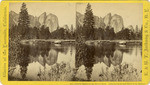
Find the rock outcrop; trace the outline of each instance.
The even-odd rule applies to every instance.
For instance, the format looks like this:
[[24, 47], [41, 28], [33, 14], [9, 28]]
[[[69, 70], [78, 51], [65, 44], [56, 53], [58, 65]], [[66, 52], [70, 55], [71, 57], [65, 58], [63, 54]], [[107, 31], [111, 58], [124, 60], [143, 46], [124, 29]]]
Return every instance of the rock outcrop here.
[[127, 28], [133, 32], [134, 32], [134, 29], [132, 25], [129, 25]]
[[30, 27], [39, 27], [40, 25], [40, 23], [38, 21], [38, 17], [35, 17], [31, 15], [29, 15], [30, 25]]
[[102, 17], [100, 17], [99, 20], [99, 25], [100, 23], [99, 27], [101, 28], [105, 28], [105, 26], [106, 26]]
[[46, 12], [42, 13], [38, 18], [38, 20], [41, 26], [44, 25], [45, 25], [46, 16]]
[[9, 16], [9, 27], [13, 27], [11, 26], [18, 24], [18, 22], [19, 14], [15, 13], [14, 11], [10, 11]]
[[110, 26], [110, 22], [112, 17], [111, 18], [111, 13], [109, 13], [103, 18], [105, 19], [103, 19], [106, 26]]
[[124, 26], [123, 21], [123, 19], [120, 15], [114, 14], [111, 19], [110, 23], [110, 27], [113, 27], [114, 29], [115, 34], [116, 33], [120, 31], [121, 31]]
[[68, 25], [64, 25], [63, 28], [68, 31], [69, 31], [69, 29]]
[[58, 23], [58, 19], [56, 15], [50, 13], [50, 14], [47, 15], [44, 25], [47, 27], [49, 27], [49, 31], [52, 32], [56, 30], [59, 26]]
[[[58, 19], [56, 15], [49, 13], [51, 14], [46, 15], [46, 12], [42, 13], [39, 17], [35, 17], [31, 15], [29, 15], [30, 25], [30, 27], [41, 27], [43, 24], [45, 27], [49, 27], [49, 31], [52, 32], [56, 30], [59, 26], [58, 21]], [[10, 29], [13, 25], [17, 25], [18, 23], [19, 14], [15, 13], [14, 11], [10, 11], [9, 16], [9, 20], [10, 18], [9, 23], [9, 25]]]
[[[123, 19], [120, 15], [114, 14], [112, 17], [111, 13], [108, 13], [104, 18], [96, 16], [94, 16], [95, 25], [94, 23], [95, 28], [100, 28], [98, 27], [102, 28], [106, 28], [106, 26], [108, 26], [112, 28], [114, 28], [114, 32], [116, 33], [122, 30], [123, 27], [124, 29]], [[76, 14], [76, 18], [77, 26], [83, 26], [84, 16], [84, 15], [78, 12]]]
[[78, 12], [76, 12], [76, 26], [78, 27], [79, 26], [83, 26], [84, 19], [84, 15]]

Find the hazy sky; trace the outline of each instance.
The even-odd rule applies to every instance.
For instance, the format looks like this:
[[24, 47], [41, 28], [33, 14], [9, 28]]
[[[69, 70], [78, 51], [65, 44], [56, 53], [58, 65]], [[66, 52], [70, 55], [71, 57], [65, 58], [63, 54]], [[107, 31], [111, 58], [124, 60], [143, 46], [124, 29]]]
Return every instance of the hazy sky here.
[[[28, 12], [29, 14], [35, 16], [39, 16], [44, 12], [46, 12], [48, 16], [49, 13], [55, 14], [58, 18], [59, 22], [59, 26], [61, 26], [61, 27], [67, 24], [70, 28], [71, 24], [73, 24], [75, 27], [75, 12], [76, 14], [75, 9], [75, 4], [73, 3], [48, 3], [42, 2], [38, 3], [37, 1], [37, 3], [33, 2], [28, 2], [27, 4], [26, 2]], [[20, 8], [22, 4], [23, 3], [10, 3], [10, 7], [9, 8], [11, 12], [11, 10], [17, 13], [21, 12], [20, 11]]]
[[[140, 28], [143, 22], [143, 4], [139, 3], [90, 3], [93, 11], [93, 14], [99, 17], [101, 16], [102, 18], [108, 14], [109, 13], [113, 14], [111, 15], [117, 14], [122, 16], [124, 22], [124, 26], [127, 27], [130, 25], [132, 25], [134, 28], [136, 24], [137, 25], [138, 25]], [[77, 7], [77, 11], [83, 14], [85, 13], [85, 10], [87, 3], [78, 3], [76, 7]]]
[[[78, 4], [72, 3], [50, 3], [42, 2], [38, 3], [32, 2], [28, 2], [27, 5], [28, 13], [34, 16], [39, 16], [44, 12], [48, 13], [47, 14], [51, 13], [56, 15], [58, 18], [59, 22], [59, 26], [63, 27], [66, 23], [70, 28], [71, 24], [73, 24], [75, 28], [75, 16], [76, 11], [77, 11], [83, 14], [85, 13], [85, 10], [87, 3], [76, 3]], [[124, 26], [127, 27], [130, 25], [133, 25], [134, 28], [137, 24], [140, 28], [143, 22], [143, 4], [139, 3], [91, 3], [91, 4], [93, 11], [94, 15], [103, 17], [107, 15], [108, 13], [117, 14], [122, 16], [124, 21]], [[10, 11], [16, 11], [14, 12], [18, 13], [20, 12], [20, 8], [22, 3], [10, 3]]]

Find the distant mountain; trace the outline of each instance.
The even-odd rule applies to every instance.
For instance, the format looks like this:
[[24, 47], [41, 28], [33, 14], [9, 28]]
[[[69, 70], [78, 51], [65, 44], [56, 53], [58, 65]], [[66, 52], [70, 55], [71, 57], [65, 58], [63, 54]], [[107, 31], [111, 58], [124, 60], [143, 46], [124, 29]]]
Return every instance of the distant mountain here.
[[106, 26], [110, 26], [110, 22], [112, 17], [111, 18], [111, 13], [108, 13], [103, 19]]
[[78, 27], [79, 26], [83, 26], [84, 19], [84, 15], [78, 12], [76, 12], [76, 26]]
[[46, 12], [45, 12], [41, 14], [38, 19], [40, 24], [41, 25], [45, 25], [45, 21], [47, 16], [46, 17]]
[[99, 27], [104, 28], [106, 27], [104, 26], [106, 26], [102, 17], [100, 17], [99, 20], [99, 25], [100, 23]]
[[[84, 15], [78, 12], [76, 12], [76, 22], [77, 26], [83, 26], [84, 19]], [[96, 28], [101, 27], [101, 28], [105, 27], [105, 25], [102, 18], [97, 17], [99, 16], [94, 16], [94, 18], [95, 24], [94, 24]]]
[[56, 30], [59, 26], [58, 23], [58, 19], [56, 15], [50, 13], [50, 14], [47, 15], [45, 21], [44, 25], [47, 27], [49, 27], [49, 31], [52, 32]]
[[[102, 28], [106, 28], [106, 26], [109, 26], [114, 28], [114, 32], [116, 33], [120, 31], [121, 31], [124, 26], [123, 21], [123, 19], [120, 15], [114, 14], [112, 17], [111, 13], [108, 13], [104, 18], [96, 16], [94, 16], [95, 26], [97, 28], [101, 27]], [[84, 16], [84, 15], [78, 12], [76, 12], [76, 18], [77, 26], [83, 26]]]
[[132, 25], [129, 25], [127, 28], [133, 32], [134, 32], [134, 29]]
[[9, 14], [9, 28], [13, 26], [14, 25], [18, 24], [18, 22], [19, 14], [15, 13], [14, 11], [10, 11]]
[[40, 27], [40, 24], [38, 20], [38, 17], [35, 17], [31, 15], [29, 15], [30, 25], [32, 27]]
[[[30, 25], [30, 27], [41, 27], [43, 24], [45, 27], [49, 27], [49, 31], [52, 32], [56, 30], [59, 26], [58, 21], [58, 17], [56, 15], [49, 13], [51, 14], [46, 15], [46, 12], [42, 13], [39, 17], [35, 17], [31, 15], [29, 15]], [[14, 11], [10, 11], [9, 16], [9, 20], [10, 18], [9, 23], [9, 25], [10, 29], [13, 25], [17, 25], [18, 23], [19, 14], [15, 13]]]
[[124, 26], [123, 21], [123, 19], [120, 15], [114, 14], [111, 19], [110, 22], [110, 27], [113, 27], [114, 29], [115, 34], [116, 33], [120, 31], [121, 31]]
[[63, 27], [64, 29], [69, 31], [69, 29], [68, 25], [64, 25]]

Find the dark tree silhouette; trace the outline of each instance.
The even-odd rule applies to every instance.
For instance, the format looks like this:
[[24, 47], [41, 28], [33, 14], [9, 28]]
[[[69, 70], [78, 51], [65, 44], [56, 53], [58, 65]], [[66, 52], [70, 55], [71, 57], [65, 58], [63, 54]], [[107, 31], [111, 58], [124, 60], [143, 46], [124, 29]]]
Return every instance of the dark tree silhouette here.
[[91, 6], [88, 2], [86, 9], [86, 13], [84, 15], [83, 30], [84, 28], [84, 35], [86, 39], [90, 39], [93, 40], [94, 38], [94, 18], [93, 13], [91, 7]]
[[20, 10], [22, 11], [19, 13], [19, 17], [18, 24], [19, 29], [18, 29], [20, 33], [22, 38], [26, 38], [26, 36], [28, 32], [30, 22], [29, 21], [29, 16], [27, 10], [25, 2], [24, 4], [23, 2]]
[[102, 28], [98, 28], [97, 30], [96, 28], [94, 34], [95, 32], [95, 37], [94, 35], [95, 38], [93, 39], [98, 40], [103, 40], [104, 38], [104, 30]]

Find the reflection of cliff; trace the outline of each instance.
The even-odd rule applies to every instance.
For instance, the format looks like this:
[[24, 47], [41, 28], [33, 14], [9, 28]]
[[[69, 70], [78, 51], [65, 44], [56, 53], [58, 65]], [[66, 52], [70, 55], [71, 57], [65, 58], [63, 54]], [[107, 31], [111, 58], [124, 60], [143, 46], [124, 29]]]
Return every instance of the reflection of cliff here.
[[45, 66], [45, 64], [52, 65], [56, 63], [57, 61], [58, 56], [58, 52], [52, 49], [50, 50], [49, 51], [48, 55], [42, 56], [37, 57], [37, 60], [41, 65]]
[[87, 78], [89, 80], [91, 76], [93, 65], [99, 62], [101, 63], [102, 62], [109, 67], [111, 66], [111, 64], [115, 66], [118, 65], [120, 65], [122, 61], [123, 57], [123, 52], [122, 52], [119, 50], [115, 50], [115, 45], [116, 47], [115, 43], [102, 43], [101, 45], [97, 46], [89, 46], [85, 44], [78, 44], [76, 47], [76, 51], [75, 64], [76, 68], [78, 68], [82, 65], [86, 66], [85, 67]]
[[[109, 68], [111, 64], [116, 66], [117, 65], [121, 64], [123, 56], [123, 52], [125, 51], [117, 50], [116, 48], [116, 44], [114, 43], [102, 43], [100, 46], [96, 46], [95, 49], [95, 63], [102, 62], [108, 66]], [[117, 64], [114, 62], [119, 62]]]
[[113, 57], [110, 57], [111, 64], [115, 66], [118, 65], [120, 65], [122, 61], [123, 57], [123, 53], [121, 51], [117, 50], [115, 50], [113, 54]]
[[45, 66], [46, 64], [51, 65], [55, 64], [57, 61], [59, 51], [60, 52], [66, 54], [66, 53], [68, 49], [66, 48], [64, 47], [66, 46], [56, 46], [52, 44], [48, 43], [43, 43], [39, 44], [35, 46], [30, 46], [30, 49], [34, 50], [33, 51], [31, 54], [30, 52], [31, 62], [36, 61], [38, 61], [41, 65]]
[[110, 67], [111, 64], [110, 57], [113, 57], [113, 54], [115, 50], [115, 43], [103, 43], [100, 45], [95, 47], [95, 51], [96, 49], [95, 54], [95, 59], [96, 59], [95, 63], [102, 62], [103, 62], [108, 66]]
[[21, 49], [19, 53], [17, 54], [20, 67], [20, 73], [22, 77], [22, 79], [25, 79], [26, 78], [26, 74], [28, 69], [27, 68], [28, 64], [35, 61], [35, 62], [39, 62], [41, 65], [45, 67], [46, 64], [51, 65], [55, 64], [57, 61], [59, 51], [60, 52], [66, 54], [66, 53], [68, 49], [64, 47], [60, 46], [51, 45], [50, 43], [40, 43], [37, 45], [32, 45], [34, 46], [26, 45], [20, 45], [20, 49]]

